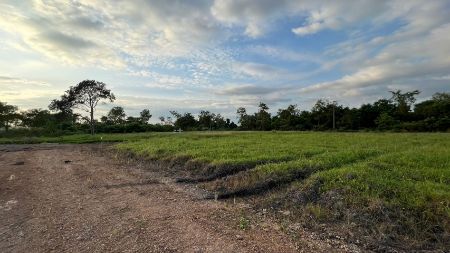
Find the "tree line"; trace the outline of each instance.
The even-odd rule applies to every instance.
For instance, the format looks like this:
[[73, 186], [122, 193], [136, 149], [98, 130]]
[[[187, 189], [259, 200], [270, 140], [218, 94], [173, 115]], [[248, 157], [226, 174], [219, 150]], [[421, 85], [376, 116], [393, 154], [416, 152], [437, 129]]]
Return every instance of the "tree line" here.
[[[0, 102], [0, 128], [4, 129], [0, 135], [7, 135], [11, 127], [15, 125], [13, 134], [22, 133], [32, 135], [57, 135], [84, 132], [122, 133], [129, 132], [189, 130], [252, 130], [257, 131], [280, 130], [310, 130], [325, 131], [329, 130], [348, 131], [368, 130], [419, 131], [448, 131], [450, 127], [450, 93], [436, 93], [428, 100], [416, 104], [416, 96], [421, 93], [417, 90], [407, 92], [397, 91], [390, 91], [392, 97], [380, 99], [372, 103], [364, 104], [357, 108], [346, 107], [335, 102], [320, 98], [310, 110], [300, 110], [297, 105], [290, 105], [285, 108], [280, 109], [272, 116], [266, 103], [260, 102], [256, 112], [250, 114], [245, 107], [238, 108], [236, 112], [239, 125], [221, 115], [204, 110], [200, 111], [197, 117], [190, 113], [180, 113], [172, 110], [169, 117], [160, 116], [157, 124], [149, 124], [152, 115], [149, 109], [142, 110], [138, 117], [127, 116], [123, 107], [116, 106], [98, 120], [94, 118], [96, 108], [100, 100], [114, 102], [116, 96], [108, 89], [104, 83], [93, 80], [85, 80], [70, 88], [58, 99], [52, 100], [48, 109], [33, 109], [19, 112], [17, 106], [10, 105], [4, 102]], [[88, 113], [87, 117], [75, 112], [75, 108]]]
[[371, 130], [416, 131], [450, 131], [450, 93], [435, 93], [431, 99], [416, 104], [416, 96], [421, 93], [417, 90], [407, 92], [397, 91], [390, 91], [391, 95], [389, 99], [384, 98], [371, 103], [364, 104], [357, 108], [351, 108], [340, 105], [335, 101], [320, 99], [314, 105], [311, 110], [301, 110], [295, 105], [290, 105], [285, 108], [281, 109], [273, 116], [269, 113], [269, 109], [267, 105], [261, 102], [258, 107], [258, 111], [253, 114], [248, 114], [246, 109], [241, 107], [237, 111], [241, 130], [314, 130], [322, 131], [331, 130], [348, 131]]
[[224, 122], [221, 118], [220, 114], [216, 115], [206, 111], [201, 111], [197, 121], [191, 113], [181, 114], [177, 112], [171, 111], [175, 119], [174, 126], [186, 130], [198, 130], [233, 129], [258, 131], [279, 130], [301, 130], [306, 131], [310, 130], [323, 131], [333, 130], [342, 131], [352, 131], [369, 130], [384, 131], [388, 130], [395, 131], [450, 131], [450, 93], [436, 93], [428, 100], [416, 104], [416, 96], [421, 93], [417, 90], [407, 92], [397, 91], [390, 91], [392, 97], [380, 99], [372, 103], [364, 104], [357, 108], [351, 108], [340, 105], [335, 101], [320, 99], [314, 105], [311, 110], [300, 110], [297, 105], [289, 105], [285, 108], [279, 109], [276, 114], [272, 115], [267, 104], [260, 102], [256, 112], [250, 114], [244, 106], [236, 110], [239, 126], [228, 120]]

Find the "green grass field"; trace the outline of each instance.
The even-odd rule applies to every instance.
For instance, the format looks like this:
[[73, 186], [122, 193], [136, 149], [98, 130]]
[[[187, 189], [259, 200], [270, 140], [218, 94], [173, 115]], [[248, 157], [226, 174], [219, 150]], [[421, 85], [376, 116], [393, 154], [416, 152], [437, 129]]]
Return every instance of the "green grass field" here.
[[[335, 133], [313, 132], [222, 132], [220, 133], [189, 133], [156, 135], [142, 141], [126, 142], [117, 145], [117, 149], [134, 153], [146, 158], [159, 160], [188, 159], [198, 166], [188, 166], [192, 171], [192, 178], [208, 178], [207, 173], [218, 173], [211, 166], [220, 168], [220, 177], [214, 177], [201, 183], [202, 186], [225, 196], [258, 194], [264, 196], [265, 192], [278, 187], [282, 189], [274, 198], [283, 199], [289, 207], [297, 208], [290, 196], [314, 192], [313, 196], [305, 196], [312, 201], [298, 205], [303, 205], [320, 219], [336, 221], [337, 213], [345, 213], [342, 208], [326, 202], [331, 193], [338, 193], [340, 201], [344, 202], [345, 210], [353, 210], [345, 219], [353, 219], [368, 226], [373, 226], [377, 233], [388, 233], [421, 246], [436, 243], [444, 243], [448, 238], [450, 227], [450, 133]], [[234, 170], [235, 166], [240, 166], [238, 170]], [[222, 171], [229, 169], [229, 173]]]
[[[144, 140], [117, 144], [118, 149], [125, 150], [154, 159], [171, 159], [177, 157], [187, 157], [199, 162], [217, 165], [242, 165], [256, 166], [245, 172], [259, 181], [276, 178], [284, 182], [295, 181], [298, 176], [302, 180], [310, 176], [324, 180], [324, 189], [340, 188], [354, 191], [363, 196], [380, 198], [391, 203], [398, 203], [413, 208], [424, 207], [432, 201], [435, 208], [450, 215], [449, 203], [450, 197], [450, 134], [352, 133], [303, 133], [291, 132], [261, 133], [225, 132], [223, 133], [194, 133], [151, 135]], [[246, 188], [251, 182], [244, 182]]]
[[254, 196], [269, 206], [276, 202], [278, 208], [289, 208], [297, 211], [294, 216], [300, 219], [313, 216], [317, 222], [336, 224], [341, 228], [346, 224], [356, 223], [368, 236], [386, 244], [401, 242], [411, 248], [449, 247], [450, 237], [450, 133], [343, 133], [321, 132], [186, 132], [180, 133], [109, 134], [101, 135], [76, 135], [51, 138], [13, 139], [0, 139], [0, 143], [34, 143], [43, 142], [86, 143], [102, 141], [121, 142], [114, 146], [118, 151], [152, 160], [159, 160], [178, 165], [178, 169], [184, 170], [181, 175], [209, 190], [216, 192], [222, 197], [241, 196]]

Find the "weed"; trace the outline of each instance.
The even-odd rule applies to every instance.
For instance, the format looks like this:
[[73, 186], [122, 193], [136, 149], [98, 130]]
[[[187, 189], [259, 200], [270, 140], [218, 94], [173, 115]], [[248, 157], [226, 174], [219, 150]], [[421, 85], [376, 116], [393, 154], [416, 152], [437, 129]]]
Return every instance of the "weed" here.
[[241, 215], [239, 219], [239, 228], [242, 230], [248, 230], [250, 226], [250, 221], [246, 216], [242, 215]]
[[308, 203], [306, 206], [305, 210], [308, 214], [313, 216], [316, 220], [321, 221], [323, 221], [327, 219], [330, 215], [330, 214], [329, 210], [325, 208], [320, 205], [311, 203]]

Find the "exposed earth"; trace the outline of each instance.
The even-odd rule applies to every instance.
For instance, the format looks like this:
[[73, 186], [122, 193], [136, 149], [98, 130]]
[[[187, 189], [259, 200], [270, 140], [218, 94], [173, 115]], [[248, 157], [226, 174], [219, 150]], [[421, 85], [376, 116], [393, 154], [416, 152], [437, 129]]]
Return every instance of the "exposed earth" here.
[[172, 179], [164, 177], [133, 162], [128, 162], [115, 158], [108, 148], [100, 145], [76, 145], [43, 144], [39, 145], [0, 145], [0, 252], [359, 252], [358, 248], [322, 239], [307, 231], [299, 231], [295, 239], [285, 233], [283, 229], [271, 218], [253, 210], [246, 202], [240, 199], [235, 202], [229, 201], [217, 201], [205, 198], [205, 194], [191, 185], [176, 184]]

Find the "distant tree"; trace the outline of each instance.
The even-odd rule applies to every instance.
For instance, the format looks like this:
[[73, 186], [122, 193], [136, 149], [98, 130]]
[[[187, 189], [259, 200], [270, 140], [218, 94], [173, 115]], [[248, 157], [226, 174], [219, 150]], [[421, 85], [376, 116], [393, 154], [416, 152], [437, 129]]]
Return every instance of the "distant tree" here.
[[199, 126], [204, 129], [207, 129], [212, 130], [213, 124], [213, 120], [215, 116], [215, 114], [208, 111], [207, 111], [201, 110], [198, 117]]
[[259, 111], [263, 111], [267, 112], [269, 109], [269, 107], [267, 106], [268, 105], [262, 102], [260, 102], [258, 106], [259, 107]]
[[398, 122], [392, 116], [387, 113], [382, 113], [375, 121], [378, 128], [378, 129], [383, 130], [388, 130], [393, 128]]
[[176, 118], [178, 118], [182, 116], [180, 113], [174, 110], [170, 111], [169, 111], [171, 115], [172, 115]]
[[392, 115], [395, 113], [396, 107], [392, 100], [388, 99], [379, 99], [373, 103], [375, 110], [378, 114], [386, 113], [390, 115]]
[[197, 123], [198, 123], [194, 117], [191, 113], [187, 113], [183, 114], [183, 115], [174, 111], [170, 111], [172, 112], [170, 113], [176, 117], [176, 121], [174, 122], [174, 126], [183, 130], [189, 130], [197, 127]]
[[108, 118], [107, 116], [101, 116], [100, 121], [103, 123], [109, 123]]
[[9, 105], [5, 102], [0, 102], [0, 127], [4, 127], [5, 131], [8, 131], [11, 124], [18, 121], [20, 119], [20, 115], [17, 112], [18, 109], [17, 106]]
[[61, 100], [55, 100], [57, 99], [52, 100], [48, 107], [52, 111], [56, 111], [60, 112], [64, 114], [72, 114], [73, 112], [74, 102], [70, 100], [72, 100], [72, 98], [69, 98], [68, 93], [68, 91], [66, 91], [66, 94], [63, 94], [60, 99]]
[[416, 124], [420, 126], [419, 130], [426, 131], [434, 130], [443, 131], [448, 131], [450, 128], [450, 93], [437, 93], [432, 96], [432, 99], [424, 101], [415, 105], [414, 111], [414, 115], [415, 119], [421, 121]]
[[450, 100], [450, 93], [445, 93], [447, 92], [439, 93], [440, 92], [436, 93], [432, 96], [432, 100], [436, 102], [443, 102], [448, 103]]
[[222, 130], [226, 128], [227, 123], [223, 117], [222, 118], [221, 114], [213, 114], [213, 129], [215, 129]]
[[77, 86], [72, 86], [61, 96], [60, 100], [53, 100], [50, 105], [50, 109], [55, 109], [63, 111], [67, 110], [71, 110], [73, 108], [77, 108], [85, 111], [89, 113], [89, 122], [91, 134], [95, 134], [95, 125], [94, 112], [97, 105], [100, 100], [108, 100], [112, 103], [115, 99], [114, 94], [108, 89], [106, 89], [106, 85], [105, 83], [93, 80], [85, 80], [75, 85]]
[[277, 120], [276, 124], [278, 129], [283, 130], [293, 130], [295, 129], [297, 124], [298, 124], [300, 114], [300, 110], [297, 109], [297, 105], [289, 105], [287, 108], [283, 109], [279, 109], [277, 115]]
[[167, 124], [166, 120], [164, 116], [160, 116], [159, 119], [161, 123], [159, 124], [163, 125], [167, 125]]
[[375, 121], [376, 119], [379, 115], [372, 104], [368, 103], [368, 104], [362, 104], [358, 110], [360, 115], [359, 124], [359, 126], [362, 128], [368, 129], [376, 127]]
[[360, 128], [360, 115], [361, 117], [359, 110], [355, 108], [350, 108], [347, 107], [343, 108], [343, 113], [337, 120], [337, 124], [340, 128], [342, 130], [356, 130]]
[[271, 116], [269, 112], [268, 113], [269, 108], [265, 103], [261, 102], [260, 102], [258, 106], [259, 110], [258, 111], [255, 115], [256, 119], [256, 125], [258, 130], [263, 130], [261, 131], [270, 130], [271, 128]]
[[246, 109], [244, 107], [240, 107], [238, 108], [236, 113], [238, 114], [238, 121], [242, 126], [242, 122], [245, 120], [245, 116], [247, 116]]
[[172, 118], [173, 117], [168, 116], [166, 119], [166, 125], [168, 125], [173, 126], [174, 124]]
[[313, 115], [314, 120], [317, 122], [317, 128], [320, 128], [321, 124], [324, 124], [325, 121], [327, 121], [328, 116], [324, 113], [326, 110], [326, 108], [329, 103], [329, 100], [319, 99], [315, 104], [312, 109], [311, 111]]
[[50, 124], [53, 120], [53, 115], [48, 110], [36, 109], [31, 109], [20, 113], [22, 114], [21, 115], [21, 125], [27, 127], [45, 127]]
[[314, 121], [312, 112], [308, 111], [302, 111], [299, 116], [299, 120], [298, 127], [295, 129], [300, 130], [312, 130], [314, 126]]
[[421, 91], [416, 90], [409, 92], [402, 93], [400, 89], [395, 91], [390, 91], [391, 95], [392, 93], [391, 101], [393, 101], [397, 107], [397, 115], [402, 118], [405, 118], [408, 113], [410, 112], [411, 108], [411, 106], [415, 103], [416, 99], [415, 96], [421, 93], [419, 92]]
[[256, 119], [255, 121], [255, 116], [251, 115], [248, 115], [245, 108], [241, 107], [237, 109], [238, 118], [238, 122], [240, 125], [239, 129], [240, 128], [242, 130], [251, 130], [255, 129]]
[[142, 124], [142, 119], [140, 117], [136, 117], [130, 116], [126, 118], [126, 122], [129, 124], [131, 123], [132, 124]]
[[432, 99], [424, 101], [415, 105], [414, 111], [419, 118], [423, 119], [431, 117], [444, 117], [442, 116], [450, 117], [450, 93], [437, 93], [432, 96]]
[[236, 129], [238, 126], [228, 118], [226, 120], [226, 128], [230, 130]]
[[318, 130], [324, 130], [333, 129], [333, 114], [334, 116], [335, 128], [344, 128], [339, 124], [343, 122], [341, 119], [344, 115], [347, 109], [340, 105], [335, 101], [332, 102], [326, 99], [319, 99], [314, 106], [311, 111], [311, 115], [314, 122], [317, 122], [314, 128]]
[[140, 112], [140, 119], [141, 123], [146, 124], [147, 124], [150, 119], [152, 116], [149, 109], [145, 109]]
[[311, 111], [313, 119], [317, 122], [316, 129], [320, 130], [331, 129], [332, 127], [332, 117], [333, 117], [332, 113], [333, 107], [334, 105], [329, 100], [323, 99], [319, 99], [313, 107]]
[[108, 121], [109, 122], [113, 124], [121, 124], [125, 123], [126, 115], [123, 107], [117, 106], [116, 106], [112, 108], [111, 109], [108, 113], [107, 117]]
[[358, 110], [358, 117], [354, 119], [359, 121], [359, 128], [372, 129], [377, 127], [376, 120], [381, 114], [386, 113], [387, 115], [394, 116], [396, 109], [396, 105], [389, 99], [380, 99], [371, 104], [363, 104]]
[[66, 128], [73, 129], [74, 126], [77, 121], [77, 120], [81, 119], [81, 115], [73, 112], [73, 104], [67, 101], [70, 99], [68, 98], [67, 94], [63, 94], [65, 95], [62, 95], [60, 100], [52, 100], [52, 101], [49, 106], [48, 106], [51, 111], [55, 111], [57, 113], [53, 114], [55, 121], [61, 130], [66, 129]]

